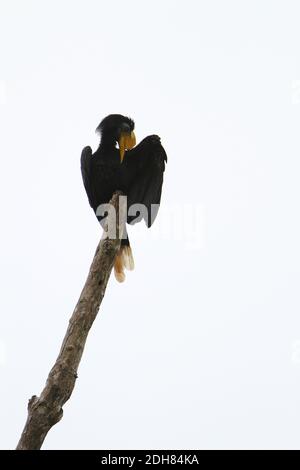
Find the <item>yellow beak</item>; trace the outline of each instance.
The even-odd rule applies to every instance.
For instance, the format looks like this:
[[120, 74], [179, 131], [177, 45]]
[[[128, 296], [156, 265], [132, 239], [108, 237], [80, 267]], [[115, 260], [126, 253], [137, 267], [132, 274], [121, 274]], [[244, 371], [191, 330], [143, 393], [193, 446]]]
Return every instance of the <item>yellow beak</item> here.
[[136, 144], [136, 138], [134, 133], [133, 131], [129, 133], [121, 133], [121, 135], [118, 142], [119, 146], [120, 154], [120, 158], [122, 164], [122, 162], [125, 154], [125, 150], [128, 150], [133, 148]]

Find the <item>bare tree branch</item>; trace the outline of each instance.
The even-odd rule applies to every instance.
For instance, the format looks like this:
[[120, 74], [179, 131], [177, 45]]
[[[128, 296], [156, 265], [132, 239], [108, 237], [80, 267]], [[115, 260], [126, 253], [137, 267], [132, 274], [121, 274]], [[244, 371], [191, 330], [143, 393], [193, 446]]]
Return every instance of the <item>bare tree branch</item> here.
[[117, 191], [110, 202], [111, 206], [107, 220], [106, 232], [110, 233], [109, 227], [116, 222], [116, 239], [102, 237], [98, 246], [85, 284], [72, 316], [57, 359], [48, 376], [46, 384], [40, 396], [34, 396], [29, 400], [27, 420], [16, 450], [35, 450], [40, 449], [48, 432], [63, 416], [63, 406], [70, 397], [74, 388], [77, 376], [77, 372], [89, 331], [96, 317], [105, 292], [108, 281], [120, 243], [126, 213], [124, 205], [119, 197], [121, 193]]

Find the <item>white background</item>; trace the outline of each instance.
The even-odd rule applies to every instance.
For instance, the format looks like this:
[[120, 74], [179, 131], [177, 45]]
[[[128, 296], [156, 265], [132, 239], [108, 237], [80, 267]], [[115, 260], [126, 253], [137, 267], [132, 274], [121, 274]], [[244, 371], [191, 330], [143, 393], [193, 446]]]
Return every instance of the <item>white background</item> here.
[[[15, 448], [24, 424], [28, 397], [39, 393], [58, 352], [70, 316], [83, 286], [101, 231], [86, 199], [79, 167], [80, 151], [86, 144], [96, 148], [98, 140], [93, 131], [105, 114], [123, 113], [135, 119], [137, 140], [151, 133], [159, 133], [169, 156], [162, 201], [162, 209], [155, 224], [160, 236], [155, 237], [144, 227], [130, 231], [136, 267], [122, 286], [111, 278], [99, 315], [90, 334], [73, 396], [64, 408], [64, 419], [49, 432], [44, 449], [135, 448], [299, 448], [300, 302], [299, 298], [300, 226], [299, 222], [300, 86], [300, 7], [297, 1], [67, 1], [0, 0], [0, 99], [1, 211], [0, 448]], [[200, 230], [195, 231], [195, 217], [184, 219], [181, 210], [168, 237], [160, 233], [168, 210], [188, 204], [201, 212]], [[175, 233], [184, 224], [183, 236]]]

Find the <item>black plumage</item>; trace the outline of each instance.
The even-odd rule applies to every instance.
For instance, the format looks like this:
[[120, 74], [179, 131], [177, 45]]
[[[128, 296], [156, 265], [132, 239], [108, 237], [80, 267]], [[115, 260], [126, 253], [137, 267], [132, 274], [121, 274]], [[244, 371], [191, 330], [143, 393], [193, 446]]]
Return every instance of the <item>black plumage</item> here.
[[[101, 204], [108, 203], [115, 191], [120, 190], [127, 196], [127, 203], [128, 211], [127, 222], [132, 224], [144, 219], [149, 228], [152, 224], [157, 214], [160, 201], [163, 181], [163, 175], [167, 158], [166, 153], [157, 135], [148, 136], [135, 146], [134, 121], [122, 115], [114, 114], [103, 119], [97, 129], [101, 136], [99, 147], [93, 155], [91, 147], [85, 147], [82, 152], [81, 159], [81, 169], [84, 184], [90, 204], [95, 213]], [[122, 258], [122, 248], [127, 246], [130, 251], [129, 239], [122, 240], [120, 259]], [[125, 259], [127, 255], [132, 258], [131, 251], [124, 254], [123, 266], [130, 265]], [[98, 214], [98, 220], [102, 222], [103, 216]], [[142, 204], [141, 208], [136, 208], [135, 204]], [[133, 258], [131, 265], [133, 267]]]

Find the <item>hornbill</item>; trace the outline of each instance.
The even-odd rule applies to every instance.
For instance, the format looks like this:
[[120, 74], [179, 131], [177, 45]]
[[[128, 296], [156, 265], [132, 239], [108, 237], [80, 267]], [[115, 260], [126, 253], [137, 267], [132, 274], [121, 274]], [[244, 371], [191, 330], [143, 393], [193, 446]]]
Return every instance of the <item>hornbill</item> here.
[[[149, 228], [152, 224], [157, 214], [161, 196], [163, 177], [167, 155], [157, 135], [151, 135], [145, 138], [137, 145], [134, 130], [134, 120], [119, 114], [111, 114], [102, 120], [96, 130], [101, 136], [99, 148], [93, 153], [91, 147], [87, 146], [82, 150], [81, 159], [81, 170], [84, 184], [90, 205], [93, 209], [99, 221], [103, 225], [107, 213], [99, 213], [99, 206], [108, 203], [115, 191], [120, 190], [127, 198], [127, 223], [133, 224], [144, 219]], [[116, 279], [122, 283], [125, 279], [124, 268], [131, 270], [135, 267], [127, 232], [125, 226], [120, 248], [115, 260], [114, 269]], [[138, 210], [134, 210], [136, 204], [141, 204]]]

